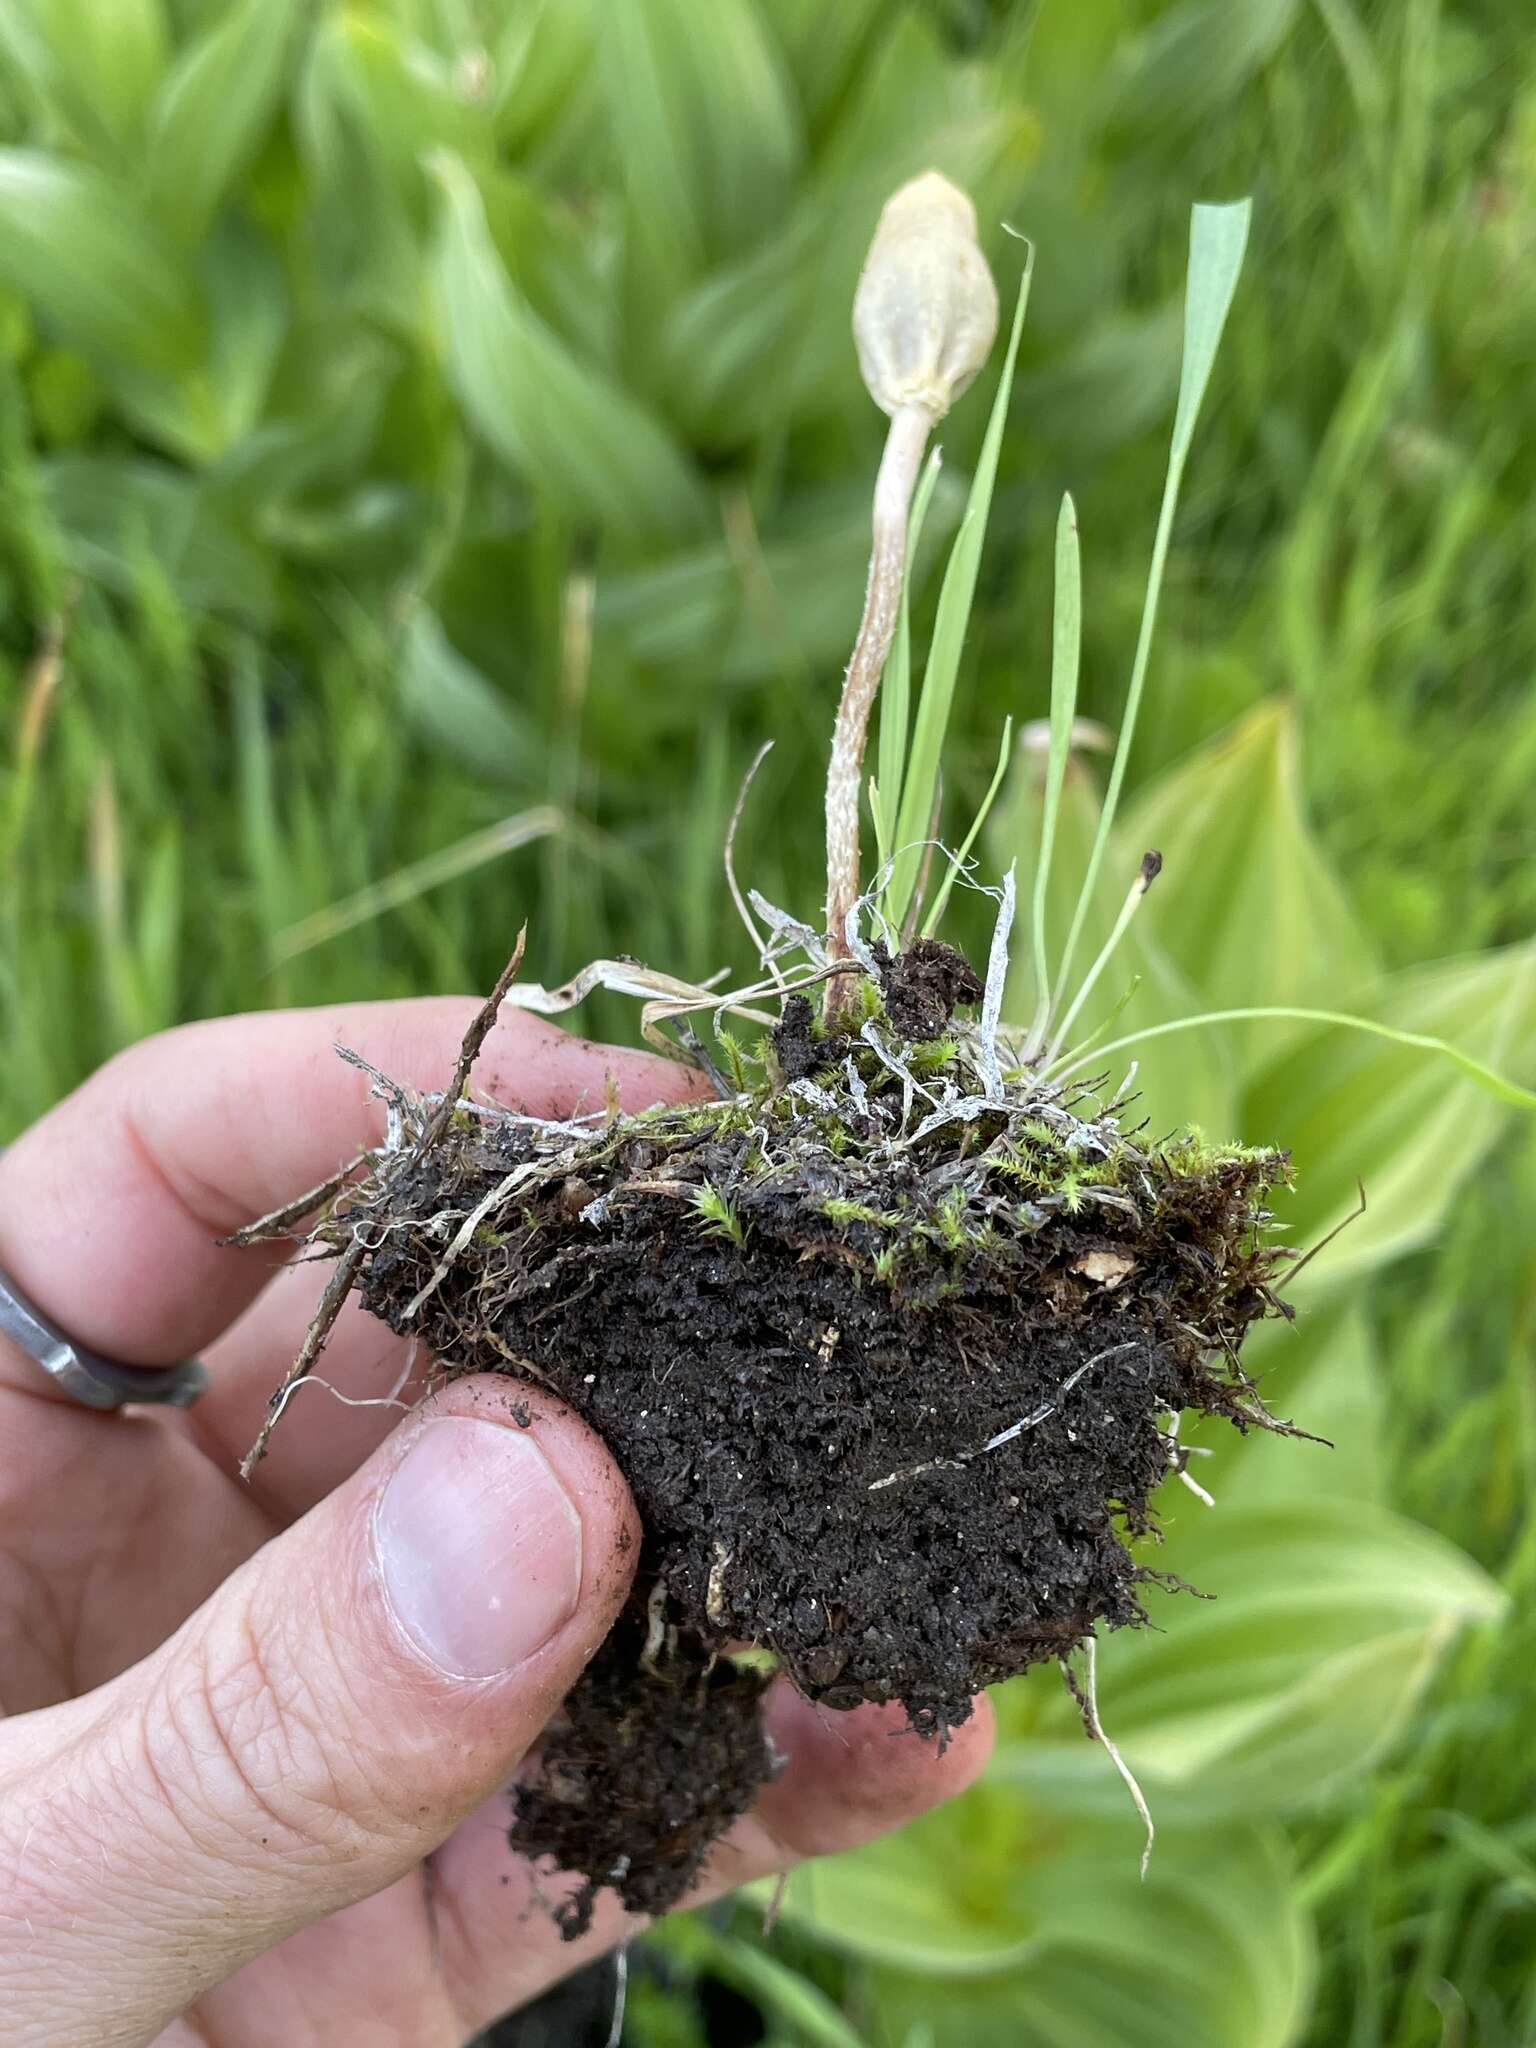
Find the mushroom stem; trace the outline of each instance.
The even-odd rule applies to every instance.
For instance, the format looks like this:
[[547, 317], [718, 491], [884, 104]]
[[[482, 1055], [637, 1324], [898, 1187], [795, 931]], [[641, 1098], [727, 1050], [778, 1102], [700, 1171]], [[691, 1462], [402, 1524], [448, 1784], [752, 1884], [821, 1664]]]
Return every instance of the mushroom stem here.
[[[829, 958], [835, 962], [851, 958], [846, 936], [846, 921], [860, 893], [859, 826], [862, 766], [872, 708], [898, 620], [905, 572], [910, 505], [933, 419], [926, 407], [909, 403], [892, 415], [874, 491], [872, 522], [872, 547], [863, 613], [844, 681], [833, 737], [826, 788], [827, 928]], [[856, 999], [856, 977], [839, 974], [827, 983], [825, 1013], [828, 1024], [837, 1023]]]

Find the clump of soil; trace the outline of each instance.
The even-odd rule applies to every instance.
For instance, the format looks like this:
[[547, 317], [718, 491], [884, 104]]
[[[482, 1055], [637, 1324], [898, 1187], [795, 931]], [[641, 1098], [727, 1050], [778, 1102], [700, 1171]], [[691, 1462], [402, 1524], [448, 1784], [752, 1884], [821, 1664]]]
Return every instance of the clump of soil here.
[[939, 1738], [969, 1716], [978, 1689], [1072, 1650], [1097, 1628], [1138, 1624], [1141, 1588], [1157, 1574], [1127, 1544], [1155, 1532], [1152, 1494], [1184, 1457], [1172, 1422], [1186, 1410], [1274, 1428], [1237, 1361], [1246, 1327], [1275, 1304], [1263, 1204], [1285, 1157], [1180, 1139], [1154, 1144], [1125, 1128], [1129, 1107], [1013, 1069], [951, 1010], [982, 991], [961, 957], [935, 945], [876, 962], [855, 1032], [820, 1038], [804, 997], [790, 997], [753, 1081], [737, 1053], [733, 1092], [718, 1102], [557, 1125], [456, 1099], [394, 1096], [393, 1139], [317, 1227], [369, 1308], [393, 1329], [419, 1335], [449, 1376], [486, 1371], [532, 1377], [555, 1390], [603, 1436], [632, 1487], [645, 1532], [631, 1606], [548, 1735], [512, 1828], [517, 1846], [583, 1879], [560, 1917], [568, 1934], [586, 1926], [595, 1887], [610, 1884], [631, 1909], [657, 1913], [684, 1895], [711, 1843], [750, 1802], [775, 1765], [757, 1720], [762, 1676], [735, 1661], [743, 1643], [769, 1651], [804, 1694], [833, 1708], [899, 1700], [918, 1733]]

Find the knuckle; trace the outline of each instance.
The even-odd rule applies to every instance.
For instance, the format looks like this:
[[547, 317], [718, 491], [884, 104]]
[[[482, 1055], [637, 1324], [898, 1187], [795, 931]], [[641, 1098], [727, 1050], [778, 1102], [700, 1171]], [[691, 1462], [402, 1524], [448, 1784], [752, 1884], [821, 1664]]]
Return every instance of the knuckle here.
[[294, 1659], [269, 1655], [258, 1632], [245, 1619], [194, 1636], [146, 1711], [142, 1725], [147, 1777], [160, 1813], [201, 1853], [219, 1860], [332, 1864], [362, 1857], [396, 1834], [372, 1784], [349, 1750], [344, 1702], [329, 1712]]

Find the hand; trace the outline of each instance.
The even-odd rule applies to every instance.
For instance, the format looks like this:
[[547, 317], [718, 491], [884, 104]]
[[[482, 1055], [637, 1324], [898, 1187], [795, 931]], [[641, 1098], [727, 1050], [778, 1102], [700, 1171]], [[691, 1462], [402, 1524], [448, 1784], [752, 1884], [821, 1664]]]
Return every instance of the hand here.
[[[635, 1522], [628, 1491], [597, 1438], [552, 1398], [496, 1378], [460, 1380], [414, 1411], [345, 1405], [317, 1383], [298, 1390], [249, 1488], [233, 1475], [317, 1302], [322, 1269], [218, 1248], [214, 1240], [322, 1178], [383, 1129], [363, 1076], [333, 1057], [338, 1039], [405, 1083], [441, 1087], [474, 1004], [437, 1000], [223, 1020], [166, 1034], [113, 1061], [0, 1159], [0, 1266], [76, 1339], [109, 1357], [150, 1365], [200, 1353], [213, 1383], [194, 1410], [96, 1414], [64, 1398], [35, 1364], [0, 1341], [0, 1718], [0, 2000], [9, 2048], [272, 2047], [455, 2044], [639, 1925], [603, 1893], [590, 1935], [565, 1946], [506, 1839], [513, 1773], [624, 1600]], [[983, 1710], [938, 1758], [887, 1712], [823, 1713], [781, 1685], [770, 1698], [771, 1728], [789, 1766], [711, 1858], [701, 1898], [897, 1825], [971, 1780], [988, 1747]], [[609, 1073], [629, 1108], [688, 1091], [680, 1070], [517, 1018], [492, 1033], [475, 1078], [491, 1095], [551, 1115], [600, 1100]], [[386, 1396], [408, 1362], [400, 1344], [350, 1303], [318, 1370], [353, 1398]], [[511, 1424], [512, 1397], [535, 1414], [527, 1431]]]

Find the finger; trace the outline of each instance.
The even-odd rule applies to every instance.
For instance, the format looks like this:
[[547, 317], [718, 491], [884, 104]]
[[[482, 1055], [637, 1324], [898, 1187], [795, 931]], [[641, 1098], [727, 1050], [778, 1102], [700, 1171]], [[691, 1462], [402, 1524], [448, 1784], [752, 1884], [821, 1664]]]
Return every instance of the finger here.
[[[406, 1086], [428, 1091], [445, 1086], [475, 1003], [466, 997], [260, 1014], [188, 1026], [146, 1041], [111, 1062], [25, 1135], [0, 1160], [0, 1263], [70, 1334], [94, 1350], [134, 1363], [159, 1364], [201, 1348], [228, 1325], [282, 1262], [268, 1246], [235, 1254], [214, 1240], [320, 1182], [383, 1134], [383, 1113], [365, 1074], [335, 1058], [339, 1041]], [[609, 1073], [628, 1108], [688, 1095], [697, 1078], [654, 1056], [588, 1045], [522, 1013], [509, 1013], [489, 1037], [474, 1077], [478, 1089], [541, 1115], [567, 1115], [601, 1106]], [[1, 1345], [0, 1373], [41, 1392], [47, 1378]]]
[[[968, 1787], [983, 1768], [993, 1743], [990, 1702], [980, 1697], [971, 1720], [955, 1731], [944, 1749], [911, 1733], [903, 1709], [868, 1707], [846, 1714], [815, 1706], [782, 1680], [769, 1695], [767, 1721], [776, 1747], [788, 1759], [784, 1770], [712, 1854], [700, 1883], [685, 1904], [694, 1906], [757, 1879], [790, 1869], [807, 1858], [852, 1848], [903, 1824]], [[647, 1922], [625, 1910], [611, 1890], [599, 1892], [590, 1929], [575, 1942], [564, 1942], [549, 1914], [577, 1881], [534, 1870], [507, 1846], [511, 1802], [500, 1794], [462, 1825], [432, 1860], [445, 1978], [468, 2031], [531, 1999], [551, 1983], [640, 1930]]]
[[413, 1867], [508, 1777], [609, 1626], [625, 1592], [637, 1528], [627, 1491], [599, 1442], [564, 1408], [484, 1377], [459, 1382], [408, 1425], [355, 1479], [244, 1565], [159, 1653], [99, 1692], [0, 1729], [0, 2005], [20, 2040], [144, 2041], [213, 1983], [306, 1924], [380, 1890]]

